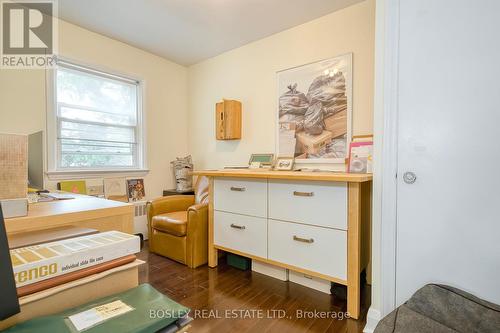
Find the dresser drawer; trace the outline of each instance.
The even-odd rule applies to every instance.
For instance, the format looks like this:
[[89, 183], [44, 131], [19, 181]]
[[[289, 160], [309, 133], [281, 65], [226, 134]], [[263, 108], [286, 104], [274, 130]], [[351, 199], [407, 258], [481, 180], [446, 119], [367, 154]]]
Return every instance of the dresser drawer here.
[[330, 229], [287, 222], [269, 220], [269, 247], [268, 251], [269, 259], [315, 272], [345, 280], [347, 279], [347, 232], [342, 230]]
[[269, 180], [269, 218], [279, 220], [289, 221], [338, 229], [347, 230], [347, 183], [323, 182], [289, 181]]
[[256, 180], [233, 178], [229, 179], [223, 178], [216, 178], [214, 181], [214, 209], [216, 210], [254, 216], [266, 218], [267, 216], [267, 180], [256, 179]]
[[236, 250], [245, 253], [250, 254], [264, 258], [267, 258], [267, 219], [261, 218], [253, 217], [218, 211], [214, 211], [214, 244], [230, 249]]

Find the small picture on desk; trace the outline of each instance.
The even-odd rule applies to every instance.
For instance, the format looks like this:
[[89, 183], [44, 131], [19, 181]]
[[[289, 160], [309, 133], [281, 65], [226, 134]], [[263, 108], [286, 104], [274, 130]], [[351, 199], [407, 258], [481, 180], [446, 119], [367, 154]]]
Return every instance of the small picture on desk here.
[[275, 170], [282, 171], [291, 171], [293, 168], [294, 162], [294, 158], [292, 157], [278, 157], [275, 164]]
[[127, 188], [126, 179], [124, 178], [108, 178], [104, 180], [104, 188], [105, 198], [111, 200], [123, 202], [128, 202]]
[[131, 180], [127, 180], [128, 188], [128, 194], [129, 202], [142, 201], [145, 197], [145, 193], [144, 180], [142, 179], [129, 179]]

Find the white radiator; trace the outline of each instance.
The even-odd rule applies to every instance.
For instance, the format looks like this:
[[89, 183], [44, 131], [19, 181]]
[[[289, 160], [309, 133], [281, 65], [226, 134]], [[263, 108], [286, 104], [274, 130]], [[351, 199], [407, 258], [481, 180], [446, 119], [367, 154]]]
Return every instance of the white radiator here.
[[148, 240], [148, 227], [147, 222], [146, 201], [139, 201], [133, 203], [135, 207], [134, 226], [134, 234], [142, 234], [144, 240]]

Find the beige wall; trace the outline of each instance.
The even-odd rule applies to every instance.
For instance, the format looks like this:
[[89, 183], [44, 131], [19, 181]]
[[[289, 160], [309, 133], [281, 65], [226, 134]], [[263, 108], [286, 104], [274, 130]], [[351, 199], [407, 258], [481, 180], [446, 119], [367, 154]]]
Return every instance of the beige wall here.
[[[147, 196], [152, 197], [161, 195], [163, 189], [175, 187], [170, 162], [177, 156], [184, 156], [187, 152], [187, 68], [128, 45], [81, 28], [60, 20], [59, 27], [59, 52], [61, 56], [95, 66], [136, 77], [145, 81], [145, 107], [148, 161], [150, 172], [145, 178]], [[41, 70], [0, 70], [0, 132], [29, 134], [46, 128], [45, 72]], [[49, 183], [49, 187], [53, 187], [53, 183]]]
[[[375, 0], [366, 1], [247, 45], [189, 67], [189, 150], [193, 155], [196, 168], [218, 168], [229, 165], [241, 165], [246, 164], [251, 153], [275, 152], [275, 123], [277, 104], [277, 91], [276, 72], [285, 69], [351, 52], [353, 53], [353, 135], [371, 134], [373, 129], [374, 33], [375, 21]], [[222, 98], [240, 100], [243, 104], [243, 124], [242, 141], [215, 141], [215, 103]]]

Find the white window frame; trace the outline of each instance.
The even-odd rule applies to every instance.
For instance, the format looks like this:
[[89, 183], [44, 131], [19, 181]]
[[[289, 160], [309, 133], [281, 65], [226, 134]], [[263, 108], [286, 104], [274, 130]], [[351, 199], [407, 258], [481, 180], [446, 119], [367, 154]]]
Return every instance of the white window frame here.
[[137, 111], [136, 142], [137, 157], [136, 164], [132, 167], [119, 167], [87, 168], [62, 168], [60, 165], [60, 158], [61, 154], [58, 142], [60, 129], [58, 117], [58, 107], [56, 95], [57, 89], [56, 69], [51, 69], [46, 71], [46, 75], [47, 121], [47, 175], [50, 180], [70, 179], [112, 176], [145, 176], [148, 172], [146, 154], [145, 112], [144, 103], [145, 82], [141, 79], [97, 66], [84, 63], [59, 57], [57, 62], [64, 63], [64, 66], [85, 72], [137, 84]]

